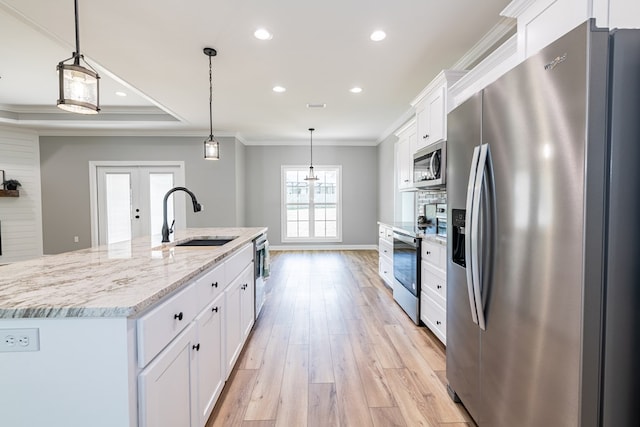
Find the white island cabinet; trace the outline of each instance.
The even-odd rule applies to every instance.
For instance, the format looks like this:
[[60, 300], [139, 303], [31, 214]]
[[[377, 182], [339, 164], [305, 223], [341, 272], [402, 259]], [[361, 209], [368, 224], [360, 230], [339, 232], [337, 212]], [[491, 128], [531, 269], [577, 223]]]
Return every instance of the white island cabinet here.
[[[254, 323], [253, 239], [264, 232], [265, 228], [230, 228], [226, 229], [196, 229], [177, 231], [176, 240], [205, 236], [232, 236], [238, 238], [221, 247], [187, 248], [138, 239], [121, 246], [94, 248], [5, 266], [0, 281], [0, 335], [4, 341], [22, 343], [28, 337], [26, 345], [0, 346], [0, 401], [10, 409], [0, 425], [19, 427], [35, 425], [153, 427], [204, 427]], [[238, 284], [238, 310], [229, 309], [228, 291]], [[228, 336], [235, 334], [233, 349], [227, 348]]]

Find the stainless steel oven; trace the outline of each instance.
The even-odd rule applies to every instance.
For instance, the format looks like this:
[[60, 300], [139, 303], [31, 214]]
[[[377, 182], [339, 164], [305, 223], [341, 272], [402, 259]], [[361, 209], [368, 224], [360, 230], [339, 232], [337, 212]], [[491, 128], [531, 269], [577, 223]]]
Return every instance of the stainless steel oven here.
[[407, 234], [394, 230], [393, 241], [393, 262], [394, 280], [393, 295], [394, 299], [403, 309], [415, 324], [419, 324], [419, 304], [421, 275], [420, 271], [421, 239], [413, 235]]

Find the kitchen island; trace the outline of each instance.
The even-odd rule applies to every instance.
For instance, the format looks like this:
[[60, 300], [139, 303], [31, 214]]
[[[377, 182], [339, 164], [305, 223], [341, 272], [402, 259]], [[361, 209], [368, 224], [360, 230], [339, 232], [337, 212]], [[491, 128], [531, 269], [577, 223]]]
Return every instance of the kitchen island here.
[[[240, 352], [254, 320], [253, 301], [254, 283], [253, 240], [267, 231], [259, 228], [207, 228], [176, 231], [173, 242], [160, 244], [160, 235], [30, 260], [0, 267], [0, 376], [3, 386], [0, 392], [0, 401], [11, 410], [4, 414], [2, 424], [14, 427], [39, 425], [70, 426], [203, 426]], [[182, 247], [175, 244], [201, 237], [234, 237], [221, 247]]]

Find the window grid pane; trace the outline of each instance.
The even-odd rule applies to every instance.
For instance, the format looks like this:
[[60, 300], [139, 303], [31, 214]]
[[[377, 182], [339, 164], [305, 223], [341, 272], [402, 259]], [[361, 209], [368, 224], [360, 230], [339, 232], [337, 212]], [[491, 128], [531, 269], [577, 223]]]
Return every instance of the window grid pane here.
[[316, 171], [317, 181], [304, 181], [307, 174], [307, 168], [284, 168], [284, 228], [284, 237], [297, 239], [304, 238], [337, 239], [338, 235], [338, 191], [339, 169], [320, 170], [317, 166]]

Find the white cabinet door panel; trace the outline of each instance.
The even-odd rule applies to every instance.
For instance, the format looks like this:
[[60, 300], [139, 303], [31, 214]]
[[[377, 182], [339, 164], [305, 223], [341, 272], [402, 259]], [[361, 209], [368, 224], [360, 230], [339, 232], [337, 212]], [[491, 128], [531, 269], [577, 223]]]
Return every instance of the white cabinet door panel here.
[[199, 426], [204, 426], [211, 413], [225, 382], [224, 365], [223, 359], [224, 355], [223, 326], [224, 295], [220, 294], [216, 300], [209, 304], [196, 320], [198, 341], [199, 346], [196, 355], [197, 364], [198, 408]]
[[195, 325], [191, 324], [138, 376], [139, 390], [139, 403], [140, 427], [195, 427], [195, 421], [192, 425], [193, 412], [191, 403], [192, 387], [194, 383], [192, 363], [193, 351], [192, 347], [196, 337]]

